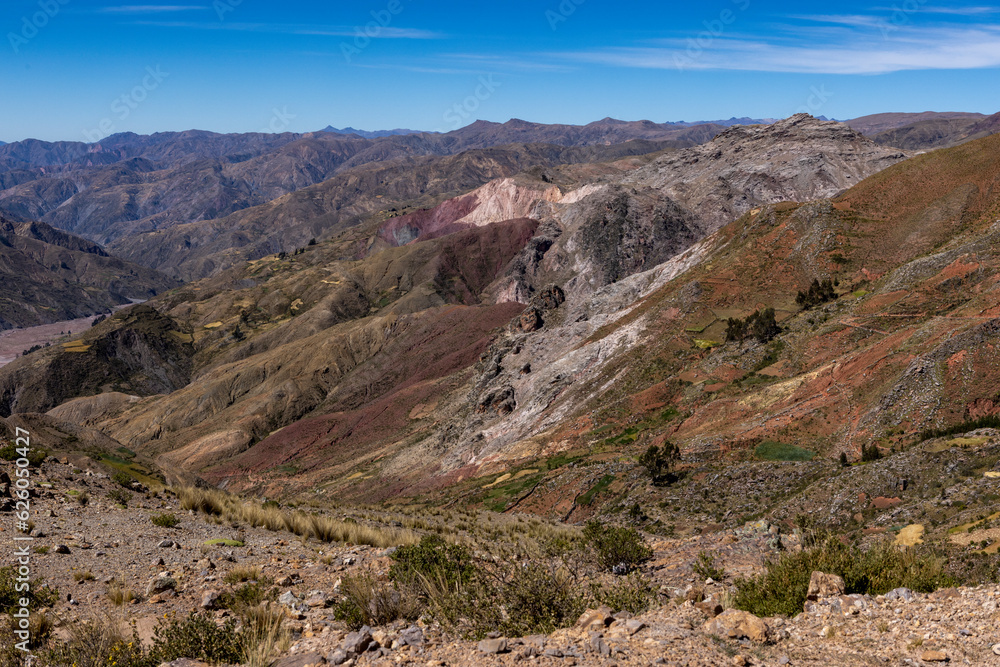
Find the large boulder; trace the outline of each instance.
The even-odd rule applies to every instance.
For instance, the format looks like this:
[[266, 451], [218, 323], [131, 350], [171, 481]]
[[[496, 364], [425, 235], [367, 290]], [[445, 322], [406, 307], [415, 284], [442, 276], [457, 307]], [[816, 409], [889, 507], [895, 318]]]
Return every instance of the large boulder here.
[[729, 609], [704, 624], [703, 631], [723, 638], [738, 639], [746, 639], [758, 643], [766, 643], [772, 640], [773, 631], [765, 621], [750, 613], [741, 610]]
[[821, 598], [832, 597], [845, 594], [845, 583], [842, 577], [832, 574], [828, 574], [817, 571], [813, 571], [811, 575], [807, 595], [808, 600], [815, 601]]

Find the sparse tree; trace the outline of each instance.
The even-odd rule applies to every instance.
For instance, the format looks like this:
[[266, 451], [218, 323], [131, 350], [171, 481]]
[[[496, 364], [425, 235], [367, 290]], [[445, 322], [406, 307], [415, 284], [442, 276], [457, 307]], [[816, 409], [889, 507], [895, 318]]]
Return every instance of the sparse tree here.
[[667, 483], [672, 468], [680, 458], [680, 450], [676, 445], [668, 441], [661, 447], [652, 444], [638, 459], [639, 464], [644, 467], [651, 478], [653, 485], [658, 486]]

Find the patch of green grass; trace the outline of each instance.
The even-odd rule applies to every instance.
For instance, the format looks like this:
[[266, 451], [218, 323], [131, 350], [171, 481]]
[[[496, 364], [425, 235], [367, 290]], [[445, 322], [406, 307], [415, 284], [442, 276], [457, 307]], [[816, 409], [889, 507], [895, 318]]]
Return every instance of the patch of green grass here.
[[673, 406], [667, 406], [658, 416], [658, 420], [665, 422], [669, 422], [681, 416], [681, 412], [677, 408]]
[[576, 461], [583, 459], [584, 455], [580, 454], [576, 455], [571, 455], [565, 452], [552, 457], [545, 461], [545, 468], [551, 471], [569, 464]]
[[490, 509], [497, 512], [503, 511], [512, 499], [520, 495], [525, 491], [532, 487], [542, 478], [542, 474], [533, 474], [514, 479], [490, 489], [489, 489], [483, 500], [484, 504]]
[[606, 439], [602, 443], [602, 445], [612, 447], [630, 444], [636, 441], [643, 429], [638, 426], [634, 426], [628, 428], [620, 434]]
[[790, 444], [771, 441], [765, 441], [757, 446], [754, 453], [759, 460], [772, 461], [810, 461], [816, 456], [815, 452], [798, 447]]
[[180, 523], [180, 519], [172, 513], [164, 513], [151, 516], [151, 522], [155, 525], [167, 528], [172, 528], [176, 526]]
[[581, 496], [577, 501], [579, 505], [590, 506], [596, 496], [608, 488], [615, 478], [615, 475], [604, 475], [594, 486]]
[[243, 547], [244, 543], [241, 541], [229, 539], [216, 538], [205, 541], [204, 544], [208, 546], [218, 546], [239, 547]]

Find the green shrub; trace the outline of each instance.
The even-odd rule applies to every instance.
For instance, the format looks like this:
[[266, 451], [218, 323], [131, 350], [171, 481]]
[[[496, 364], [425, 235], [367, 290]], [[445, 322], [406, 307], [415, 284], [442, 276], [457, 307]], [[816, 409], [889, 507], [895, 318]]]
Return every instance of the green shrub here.
[[524, 563], [514, 563], [503, 571], [504, 575], [495, 589], [497, 593], [493, 600], [487, 600], [505, 611], [505, 617], [498, 629], [505, 636], [525, 636], [533, 634], [548, 634], [559, 628], [572, 625], [587, 607], [587, 600], [577, 588], [575, 579], [563, 568], [561, 563], [535, 560]]
[[154, 525], [167, 528], [172, 528], [176, 526], [180, 523], [180, 519], [172, 513], [163, 513], [152, 516], [151, 520]]
[[133, 493], [123, 488], [121, 489], [114, 489], [107, 494], [109, 499], [110, 499], [117, 504], [127, 508], [133, 496]]
[[584, 529], [584, 537], [587, 543], [594, 551], [594, 555], [601, 568], [607, 571], [614, 571], [628, 573], [640, 564], [652, 557], [652, 550], [646, 546], [641, 535], [634, 528], [606, 526], [597, 521], [590, 521]]
[[405, 585], [397, 587], [390, 583], [378, 580], [367, 572], [355, 576], [347, 575], [342, 580], [341, 589], [342, 599], [334, 606], [334, 618], [345, 623], [351, 629], [356, 630], [364, 625], [375, 626], [387, 624], [400, 619], [411, 621], [416, 620], [420, 615], [422, 608], [415, 589]]
[[244, 547], [244, 542], [237, 540], [217, 538], [205, 541], [204, 544], [208, 546], [217, 546], [240, 547]]
[[209, 616], [192, 612], [186, 618], [179, 620], [175, 618], [166, 623], [162, 623], [155, 628], [151, 653], [159, 663], [172, 661], [181, 658], [197, 659], [213, 663], [224, 663], [239, 664], [241, 660], [242, 645], [241, 638], [236, 629], [236, 621], [228, 618], [221, 627]]
[[468, 583], [474, 572], [471, 553], [465, 546], [447, 543], [439, 535], [428, 535], [423, 537], [418, 544], [399, 547], [391, 556], [392, 564], [388, 575], [392, 581], [403, 583], [412, 583], [421, 577], [437, 580], [442, 578], [449, 586], [457, 582]]
[[[29, 448], [27, 455], [29, 466], [35, 468], [39, 467], [44, 460], [48, 455], [48, 451], [40, 448]], [[9, 461], [14, 461], [22, 457], [15, 443], [10, 443], [0, 449], [0, 458]]]
[[757, 577], [749, 579], [741, 578], [736, 581], [735, 607], [762, 616], [784, 615], [793, 616], [802, 611], [808, 589], [808, 584], [813, 570], [844, 577], [846, 593], [878, 595], [903, 586], [919, 592], [929, 592], [941, 587], [952, 585], [955, 581], [943, 572], [943, 560], [932, 554], [912, 549], [902, 550], [886, 540], [864, 550], [845, 545], [838, 539], [828, 537], [817, 547], [797, 553], [787, 553], [768, 563], [765, 572]]
[[136, 481], [133, 476], [123, 471], [118, 471], [110, 478], [117, 484], [126, 489], [132, 489], [132, 484]]
[[20, 606], [19, 602], [22, 597], [26, 597], [29, 601], [28, 609], [32, 611], [45, 607], [50, 607], [58, 601], [59, 597], [58, 590], [42, 584], [42, 579], [29, 580], [29, 592], [22, 592], [15, 590], [18, 584], [16, 571], [14, 566], [0, 567], [0, 613], [12, 613]]
[[269, 579], [244, 584], [232, 590], [221, 593], [217, 602], [219, 607], [232, 610], [237, 612], [241, 612], [277, 598], [277, 590], [272, 587], [272, 583]]
[[627, 611], [633, 614], [639, 614], [650, 610], [656, 601], [656, 594], [650, 582], [644, 577], [637, 573], [632, 573], [627, 577], [621, 578], [609, 586], [602, 586], [596, 583], [591, 583], [591, 592], [594, 599], [599, 604], [606, 605], [616, 611]]
[[40, 653], [42, 665], [73, 665], [77, 667], [101, 667], [111, 665], [118, 667], [155, 667], [160, 663], [145, 650], [134, 627], [130, 637], [123, 633], [118, 621], [109, 616], [103, 616], [73, 623], [70, 627], [70, 635], [68, 640], [57, 643], [49, 649]]
[[676, 445], [666, 441], [662, 448], [652, 444], [638, 459], [638, 463], [645, 468], [651, 479], [654, 486], [664, 485], [668, 480], [672, 467], [680, 458], [680, 450]]
[[697, 555], [696, 560], [692, 567], [694, 573], [704, 579], [712, 579], [716, 581], [721, 581], [725, 575], [724, 569], [716, 566], [714, 557], [703, 551]]

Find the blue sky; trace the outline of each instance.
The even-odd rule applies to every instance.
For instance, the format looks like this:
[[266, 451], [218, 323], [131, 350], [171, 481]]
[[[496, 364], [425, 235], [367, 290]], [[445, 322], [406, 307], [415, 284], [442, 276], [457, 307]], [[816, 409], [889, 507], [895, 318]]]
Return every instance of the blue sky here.
[[224, 132], [317, 130], [329, 124], [369, 129], [404, 127], [448, 131], [479, 118], [501, 122], [514, 117], [541, 122], [584, 123], [606, 117], [668, 121], [743, 117], [784, 117], [801, 110], [841, 119], [885, 111], [975, 111], [989, 114], [1000, 110], [1000, 6], [930, 0], [823, 3], [752, 0], [711, 0], [701, 3], [570, 0], [494, 3], [411, 0], [355, 0], [349, 3], [246, 0], [175, 0], [137, 4], [84, 0], [6, 0], [0, 8], [0, 139], [95, 140], [119, 130], [146, 133], [196, 128]]

